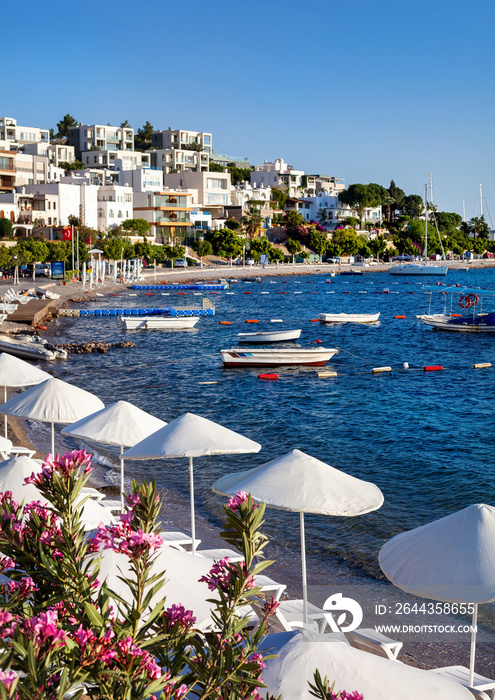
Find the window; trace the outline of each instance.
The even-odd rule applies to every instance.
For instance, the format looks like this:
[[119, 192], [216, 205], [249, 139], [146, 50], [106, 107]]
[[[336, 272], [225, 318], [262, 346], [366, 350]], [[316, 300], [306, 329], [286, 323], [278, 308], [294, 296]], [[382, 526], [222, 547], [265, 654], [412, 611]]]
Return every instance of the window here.
[[109, 218], [113, 218], [114, 217], [114, 213], [112, 209], [110, 209], [108, 213]]
[[118, 212], [118, 218], [122, 218], [122, 212], [120, 209]]

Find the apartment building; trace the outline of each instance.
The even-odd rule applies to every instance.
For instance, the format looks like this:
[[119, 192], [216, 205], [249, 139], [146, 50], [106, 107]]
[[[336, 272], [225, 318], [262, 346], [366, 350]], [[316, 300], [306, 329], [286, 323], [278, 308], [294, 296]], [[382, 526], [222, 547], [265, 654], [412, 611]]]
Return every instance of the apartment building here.
[[192, 193], [187, 191], [164, 188], [161, 192], [134, 192], [134, 218], [145, 218], [151, 225], [151, 229], [158, 243], [174, 243], [177, 236], [181, 235], [191, 227]]
[[13, 192], [15, 185], [15, 181], [16, 175], [14, 162], [15, 154], [9, 150], [1, 147], [0, 152], [0, 192]]
[[58, 167], [63, 162], [75, 162], [75, 148], [66, 144], [37, 142], [35, 143], [26, 144], [19, 149], [24, 153], [33, 155], [42, 156], [48, 158], [49, 163]]
[[111, 185], [103, 185], [98, 188], [97, 199], [97, 203], [98, 230], [105, 231], [116, 227], [122, 224], [122, 222], [133, 217], [133, 192], [131, 187], [127, 185], [122, 186], [113, 184]]
[[306, 191], [309, 196], [315, 196], [321, 193], [329, 193], [342, 192], [345, 188], [345, 179], [330, 176], [320, 175], [307, 175], [306, 177], [306, 183], [305, 187]]
[[304, 183], [303, 179], [305, 171], [295, 170], [293, 166], [286, 164], [281, 157], [272, 162], [264, 161], [263, 165], [255, 165], [251, 173], [251, 183], [253, 187], [270, 187], [283, 188], [287, 189], [289, 196], [293, 197], [300, 194]]
[[205, 207], [211, 211], [213, 216], [222, 214], [224, 207], [230, 205], [231, 181], [231, 177], [229, 173], [206, 172], [182, 172], [180, 173], [174, 173], [164, 174], [164, 182], [165, 186], [175, 189], [187, 189], [193, 193], [192, 204], [197, 205], [198, 208]]
[[[300, 213], [304, 217], [306, 221], [316, 221], [320, 223], [330, 230], [336, 228], [339, 224], [339, 222], [350, 216], [357, 217], [357, 212], [339, 201], [337, 192], [329, 193], [321, 191], [315, 196], [309, 197], [305, 196], [287, 201], [286, 210], [294, 209]], [[378, 207], [366, 209], [364, 217], [364, 222], [369, 222], [377, 224], [382, 218], [382, 213], [381, 206]]]
[[129, 185], [134, 192], [143, 192], [148, 191], [152, 192], [161, 191], [163, 188], [163, 173], [162, 169], [149, 168], [145, 167], [128, 170], [124, 170], [119, 167], [119, 161], [116, 161], [116, 170], [118, 170], [118, 181], [120, 185]]
[[98, 204], [98, 192], [99, 186], [89, 184], [85, 178], [81, 178], [81, 183], [75, 178], [70, 178], [71, 182], [65, 182], [45, 183], [33, 185], [27, 185], [22, 188], [24, 194], [45, 195], [45, 202], [54, 201], [46, 195], [56, 196], [56, 208], [45, 209], [47, 225], [50, 217], [52, 221], [52, 225], [67, 226], [69, 214], [78, 217], [84, 224], [93, 228], [98, 228], [98, 218], [97, 214]]
[[209, 170], [209, 154], [203, 151], [197, 151], [173, 149], [159, 149], [150, 151], [151, 161], [152, 167], [161, 168], [164, 173], [171, 173], [183, 171], [206, 172]]
[[212, 153], [212, 133], [183, 130], [177, 130], [169, 129], [167, 130], [160, 130], [152, 132], [152, 148], [160, 150], [188, 150], [192, 147], [201, 148], [209, 157]]
[[100, 149], [103, 151], [134, 151], [134, 130], [129, 127], [119, 127], [100, 125], [81, 125], [69, 127], [68, 140], [68, 144], [75, 148], [76, 157], [80, 159], [83, 152], [95, 149]]
[[150, 154], [132, 150], [106, 149], [98, 147], [99, 148], [88, 151], [82, 151], [80, 158], [85, 165], [90, 168], [115, 168], [118, 161], [121, 170], [130, 170], [141, 167], [150, 167]]
[[36, 127], [26, 127], [18, 125], [16, 119], [7, 117], [0, 117], [0, 140], [15, 142], [19, 144], [32, 143], [34, 142], [49, 143], [49, 130]]

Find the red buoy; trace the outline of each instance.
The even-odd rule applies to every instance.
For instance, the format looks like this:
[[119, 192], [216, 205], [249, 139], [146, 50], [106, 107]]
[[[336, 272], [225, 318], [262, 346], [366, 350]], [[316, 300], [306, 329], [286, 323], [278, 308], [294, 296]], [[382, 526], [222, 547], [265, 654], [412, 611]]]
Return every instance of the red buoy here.
[[426, 366], [423, 368], [425, 372], [426, 371], [436, 371], [443, 370], [444, 368], [443, 366], [439, 365], [436, 365], [432, 366]]
[[258, 377], [259, 379], [268, 380], [278, 380], [279, 376], [279, 375], [275, 373], [270, 373], [272, 374], [259, 374]]

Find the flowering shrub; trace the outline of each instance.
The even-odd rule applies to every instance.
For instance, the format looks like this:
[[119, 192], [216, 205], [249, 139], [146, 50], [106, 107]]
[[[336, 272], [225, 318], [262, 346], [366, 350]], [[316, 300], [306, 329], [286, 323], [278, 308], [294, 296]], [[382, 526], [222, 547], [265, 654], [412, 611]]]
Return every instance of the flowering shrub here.
[[[0, 493], [0, 572], [9, 577], [0, 586], [0, 700], [60, 700], [70, 691], [73, 700], [86, 693], [104, 700], [181, 700], [186, 694], [199, 700], [263, 700], [258, 692], [264, 659], [258, 650], [268, 616], [275, 613], [278, 602], [267, 600], [264, 611], [265, 620], [253, 634], [247, 627], [247, 619], [237, 613], [256, 592], [255, 577], [271, 563], [262, 558], [267, 539], [261, 532], [265, 505], [255, 506], [249, 494], [239, 493], [224, 508], [226, 522], [222, 534], [226, 542], [238, 548], [244, 559], [233, 563], [227, 558], [214, 563], [208, 575], [202, 577], [214, 595], [210, 632], [201, 635], [195, 628], [196, 616], [177, 601], [165, 601], [166, 573], [153, 566], [163, 544], [157, 521], [161, 508], [154, 483], [132, 484], [132, 493], [126, 497], [126, 510], [115, 525], [99, 527], [92, 538], [85, 535], [81, 521], [84, 502], [81, 491], [90, 474], [90, 455], [78, 450], [46, 460], [41, 472], [26, 479], [37, 487], [48, 506], [37, 502], [24, 505], [17, 503], [9, 492]], [[129, 574], [119, 576], [127, 593], [118, 594], [98, 578], [103, 550], [112, 549], [126, 559]], [[340, 694], [317, 697], [361, 700], [360, 694]]]
[[349, 693], [345, 690], [339, 691], [334, 691], [334, 682], [330, 687], [330, 683], [326, 675], [323, 680], [318, 670], [316, 670], [314, 674], [314, 684], [309, 683], [310, 691], [311, 695], [312, 695], [320, 700], [364, 700], [364, 696], [356, 691]]

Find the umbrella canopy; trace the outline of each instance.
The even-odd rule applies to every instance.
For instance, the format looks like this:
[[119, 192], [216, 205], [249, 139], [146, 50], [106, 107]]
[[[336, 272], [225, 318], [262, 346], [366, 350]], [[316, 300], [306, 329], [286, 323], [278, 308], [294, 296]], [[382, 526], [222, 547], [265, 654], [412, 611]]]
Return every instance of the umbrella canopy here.
[[304, 619], [307, 623], [307, 593], [304, 518], [304, 512], [319, 514], [350, 517], [364, 514], [378, 509], [383, 503], [383, 495], [377, 486], [344, 473], [317, 459], [299, 450], [295, 449], [285, 455], [255, 468], [234, 474], [225, 475], [213, 484], [212, 489], [218, 493], [231, 496], [240, 491], [250, 493], [253, 499], [259, 502], [265, 502], [270, 507], [300, 513]]
[[[216, 606], [208, 600], [213, 598], [213, 594], [208, 588], [207, 584], [198, 580], [209, 573], [212, 561], [198, 556], [192, 558], [188, 553], [178, 551], [164, 544], [159, 550], [151, 570], [151, 576], [160, 572], [166, 572], [166, 582], [163, 588], [158, 591], [151, 602], [151, 608], [161, 599], [166, 597], [165, 609], [173, 604], [182, 605], [188, 610], [192, 610], [196, 618], [195, 629], [205, 629], [211, 626], [212, 622], [211, 615]], [[109, 587], [123, 598], [130, 601], [130, 592], [128, 587], [121, 581], [121, 577], [133, 578], [128, 557], [123, 554], [117, 553], [110, 549], [101, 551], [102, 558], [100, 572], [97, 579], [106, 582]]]
[[[43, 506], [51, 505], [34, 484], [24, 484], [25, 479], [35, 473], [41, 472], [43, 463], [41, 460], [33, 459], [23, 456], [9, 459], [0, 463], [0, 492], [11, 491], [15, 500], [27, 503], [34, 501], [40, 501]], [[89, 499], [84, 504], [81, 517], [85, 530], [89, 531], [97, 528], [100, 523], [112, 524], [114, 519], [109, 510], [96, 501]]]
[[8, 452], [12, 449], [13, 445], [12, 441], [6, 438], [7, 437], [1, 437], [0, 435], [0, 452]]
[[[7, 387], [18, 387], [31, 386], [39, 383], [51, 378], [51, 375], [25, 361], [15, 357], [7, 353], [0, 353], [0, 386], [4, 386], [4, 402], [7, 402]], [[5, 416], [5, 437], [7, 437], [7, 413]]]
[[99, 398], [84, 390], [56, 378], [50, 378], [12, 398], [0, 407], [0, 412], [10, 415], [51, 423], [52, 435], [52, 455], [54, 451], [54, 423], [61, 423], [65, 424], [72, 423], [104, 407], [103, 403]]
[[63, 429], [61, 433], [101, 443], [120, 446], [121, 450], [120, 462], [121, 470], [121, 499], [123, 508], [124, 476], [124, 463], [123, 454], [124, 446], [132, 446], [168, 424], [125, 401], [119, 401], [87, 416]]
[[260, 444], [218, 424], [212, 421], [191, 413], [186, 413], [132, 447], [124, 453], [123, 458], [142, 460], [160, 458], [189, 457], [192, 543], [192, 552], [195, 553], [195, 531], [193, 461], [194, 457], [224, 454], [255, 453], [262, 449]]
[[387, 578], [395, 585], [405, 591], [418, 596], [440, 601], [474, 604], [470, 667], [470, 682], [472, 686], [474, 670], [477, 609], [477, 604], [495, 600], [495, 508], [484, 504], [476, 504], [428, 524], [395, 536], [382, 547], [379, 554], [379, 563]]
[[447, 698], [451, 700], [473, 700], [469, 690], [458, 683], [433, 673], [376, 656], [335, 641], [325, 641], [325, 636], [317, 635], [306, 630], [268, 635], [263, 642], [262, 650], [280, 655], [276, 658], [265, 660], [266, 668], [262, 671], [261, 679], [267, 686], [267, 692], [276, 696], [281, 694], [284, 700], [312, 700], [308, 683], [313, 681], [314, 670], [319, 669], [322, 677], [326, 675], [332, 683], [335, 679], [335, 691], [346, 690], [349, 694], [357, 690], [367, 700], [416, 700], [420, 698]]

